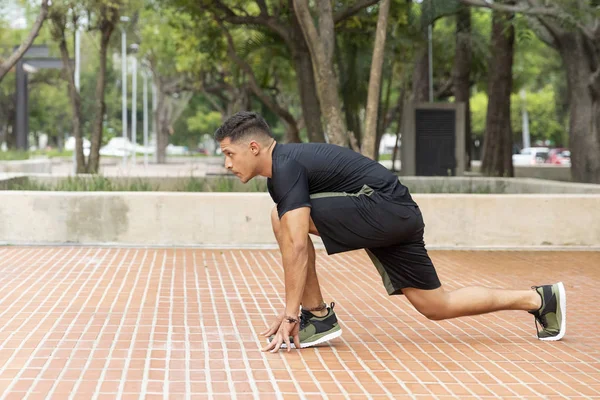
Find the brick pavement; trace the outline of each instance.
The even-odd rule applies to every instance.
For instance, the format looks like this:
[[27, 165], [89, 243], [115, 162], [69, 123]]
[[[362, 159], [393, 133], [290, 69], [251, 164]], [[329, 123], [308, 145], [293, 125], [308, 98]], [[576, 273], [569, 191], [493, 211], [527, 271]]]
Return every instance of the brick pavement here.
[[318, 251], [318, 271], [327, 301], [334, 301], [344, 334], [325, 346], [277, 354], [259, 352], [264, 340], [257, 335], [282, 307], [283, 284], [279, 253], [272, 250], [232, 250], [63, 247], [0, 247], [0, 399], [205, 399], [480, 398], [600, 398], [600, 252], [504, 252], [430, 251], [443, 283], [450, 289], [475, 284], [493, 287], [520, 288], [562, 280], [568, 292], [568, 326], [566, 338], [559, 343], [537, 342], [533, 319], [528, 313], [511, 311], [439, 322], [427, 321], [402, 297], [387, 297], [378, 274], [362, 251], [330, 256]]

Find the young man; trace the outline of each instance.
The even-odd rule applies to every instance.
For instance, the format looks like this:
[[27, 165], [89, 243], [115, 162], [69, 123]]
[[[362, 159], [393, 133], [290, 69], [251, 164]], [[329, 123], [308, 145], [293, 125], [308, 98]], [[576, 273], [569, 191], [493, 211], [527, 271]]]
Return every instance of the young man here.
[[258, 175], [268, 177], [268, 190], [276, 205], [271, 214], [272, 225], [282, 256], [285, 280], [285, 309], [262, 335], [269, 338], [263, 350], [275, 352], [282, 347], [309, 347], [332, 339], [342, 334], [332, 304], [329, 308], [324, 302], [315, 270], [315, 252], [309, 233], [322, 237], [328, 255], [358, 249], [365, 249], [381, 276], [383, 284], [389, 295], [404, 295], [418, 311], [431, 320], [440, 320], [504, 310], [524, 310], [534, 315], [539, 340], [559, 340], [564, 336], [566, 325], [566, 294], [562, 283], [534, 287], [530, 290], [504, 290], [479, 287], [467, 287], [448, 292], [442, 287], [423, 242], [424, 224], [420, 209], [397, 177], [380, 164], [349, 149], [324, 143], [278, 144], [272, 136], [269, 126], [257, 113], [241, 112], [229, 118], [215, 133], [225, 159], [225, 167], [245, 183]]

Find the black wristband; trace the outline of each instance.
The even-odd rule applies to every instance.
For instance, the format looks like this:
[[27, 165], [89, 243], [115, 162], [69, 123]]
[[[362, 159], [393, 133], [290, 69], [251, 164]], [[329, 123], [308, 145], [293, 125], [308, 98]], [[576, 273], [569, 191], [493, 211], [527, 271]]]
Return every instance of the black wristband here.
[[288, 323], [297, 323], [298, 321], [298, 319], [292, 317], [286, 316], [285, 319]]

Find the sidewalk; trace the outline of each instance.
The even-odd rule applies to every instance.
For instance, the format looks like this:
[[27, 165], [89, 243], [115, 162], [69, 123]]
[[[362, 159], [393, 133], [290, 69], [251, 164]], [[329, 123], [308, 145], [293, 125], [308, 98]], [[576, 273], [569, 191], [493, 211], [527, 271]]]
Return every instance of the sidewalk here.
[[318, 272], [327, 301], [334, 301], [344, 334], [325, 346], [277, 354], [259, 352], [265, 340], [257, 335], [283, 307], [283, 275], [278, 252], [266, 250], [227, 250], [57, 247], [0, 247], [0, 399], [228, 399], [503, 398], [600, 398], [600, 252], [430, 252], [443, 283], [450, 289], [470, 285], [523, 289], [560, 280], [567, 286], [568, 324], [566, 339], [556, 343], [535, 340], [534, 320], [528, 313], [511, 311], [439, 322], [428, 321], [412, 308], [402, 296], [387, 297], [378, 274], [362, 251], [328, 257], [322, 250], [317, 254]]

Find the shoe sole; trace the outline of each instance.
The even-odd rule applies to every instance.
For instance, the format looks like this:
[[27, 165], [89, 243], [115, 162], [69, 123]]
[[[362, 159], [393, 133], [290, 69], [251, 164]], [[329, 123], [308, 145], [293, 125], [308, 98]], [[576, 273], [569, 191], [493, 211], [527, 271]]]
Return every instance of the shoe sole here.
[[561, 327], [559, 332], [556, 336], [545, 338], [539, 338], [540, 340], [545, 341], [557, 341], [563, 338], [565, 334], [566, 330], [566, 291], [562, 282], [557, 283], [559, 293], [560, 301], [559, 301], [561, 312]]
[[[301, 348], [305, 348], [318, 345], [336, 338], [342, 335], [342, 330], [340, 329], [336, 331], [326, 335], [314, 341], [305, 343], [301, 343]], [[281, 344], [280, 348], [285, 349], [287, 348], [286, 342]], [[295, 344], [291, 341], [291, 348], [294, 349], [296, 348]], [[271, 343], [270, 342], [267, 338], [267, 343]]]

